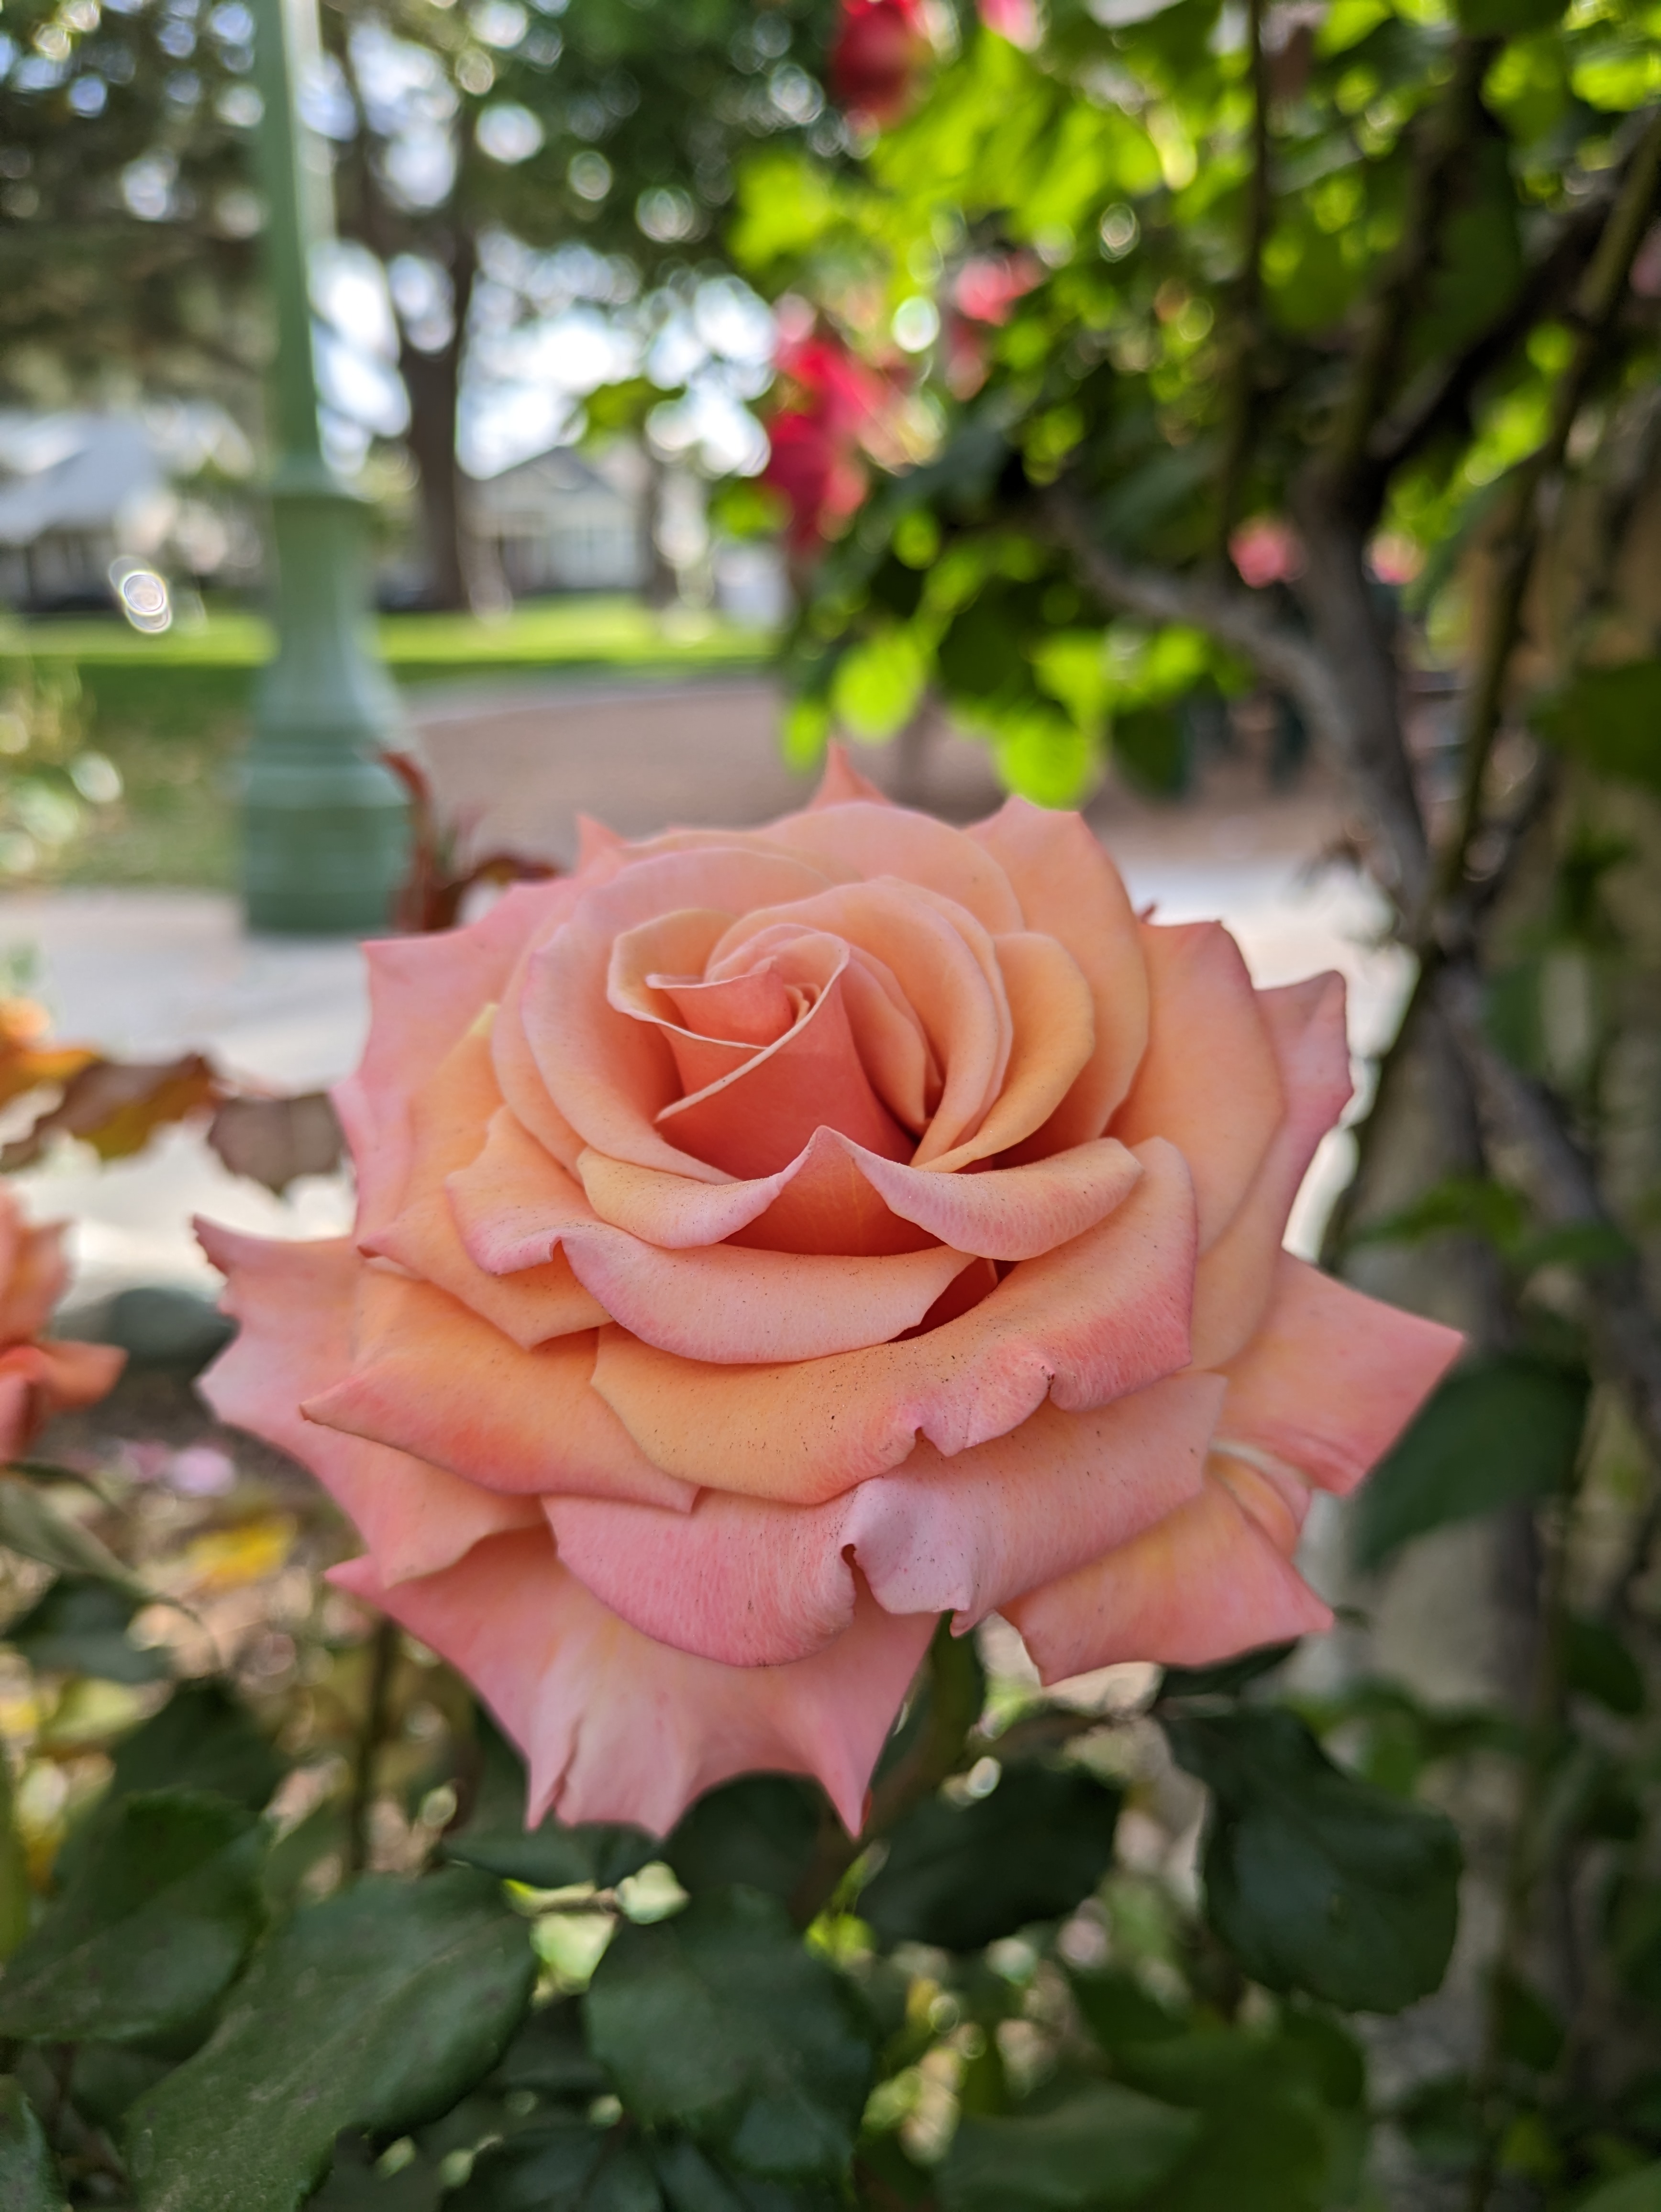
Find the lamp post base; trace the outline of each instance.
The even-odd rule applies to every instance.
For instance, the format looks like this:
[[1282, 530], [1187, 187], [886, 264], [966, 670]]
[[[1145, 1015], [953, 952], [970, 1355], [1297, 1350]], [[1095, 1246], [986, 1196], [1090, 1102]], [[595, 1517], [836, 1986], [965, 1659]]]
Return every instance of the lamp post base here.
[[280, 471], [272, 489], [272, 534], [277, 570], [279, 646], [255, 693], [252, 738], [243, 783], [243, 891], [246, 923], [251, 931], [297, 934], [365, 934], [386, 930], [408, 866], [408, 794], [380, 756], [404, 742], [398, 696], [365, 638], [362, 506], [319, 466], [302, 464]]

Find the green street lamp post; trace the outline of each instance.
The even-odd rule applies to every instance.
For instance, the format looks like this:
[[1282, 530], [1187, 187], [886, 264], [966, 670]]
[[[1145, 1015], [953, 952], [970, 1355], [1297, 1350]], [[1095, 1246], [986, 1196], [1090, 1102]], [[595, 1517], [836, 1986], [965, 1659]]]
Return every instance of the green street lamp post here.
[[296, 60], [315, 40], [314, 0], [256, 0], [256, 71], [263, 106], [258, 143], [266, 209], [265, 252], [277, 333], [271, 397], [275, 459], [270, 487], [277, 651], [258, 683], [243, 793], [242, 886], [248, 927], [281, 933], [365, 933], [386, 927], [406, 863], [409, 832], [405, 790], [379, 756], [401, 740], [399, 702], [368, 638], [364, 503], [337, 477], [324, 454], [319, 427], [307, 266], [309, 242], [332, 231], [332, 195], [326, 167], [295, 106]]

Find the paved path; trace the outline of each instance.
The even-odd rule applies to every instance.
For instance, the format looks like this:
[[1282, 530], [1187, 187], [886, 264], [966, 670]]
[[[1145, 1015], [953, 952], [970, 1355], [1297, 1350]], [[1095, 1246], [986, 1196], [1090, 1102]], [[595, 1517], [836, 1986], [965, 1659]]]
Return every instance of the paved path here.
[[[351, 1066], [365, 1024], [361, 957], [350, 943], [243, 939], [231, 901], [198, 893], [77, 891], [0, 897], [0, 949], [33, 945], [59, 1032], [131, 1055], [158, 1057], [199, 1045], [241, 1073], [293, 1088], [329, 1081]], [[575, 852], [576, 817], [587, 811], [634, 836], [672, 823], [754, 824], [799, 802], [810, 786], [783, 769], [773, 741], [776, 698], [761, 682], [729, 680], [666, 690], [455, 701], [423, 708], [421, 731], [441, 799], [482, 846], [507, 842], [565, 861]], [[1309, 871], [1338, 833], [1336, 810], [1317, 796], [1266, 802], [1223, 789], [1195, 807], [1155, 809], [1108, 795], [1090, 813], [1138, 898], [1172, 921], [1220, 914], [1238, 933], [1257, 980], [1270, 984], [1335, 965], [1352, 984], [1352, 1040], [1365, 1052], [1390, 1028], [1402, 981], [1397, 957], [1376, 950], [1377, 912], [1372, 896], [1351, 872]], [[136, 1282], [213, 1283], [185, 1224], [193, 1211], [272, 1234], [315, 1235], [346, 1226], [350, 1198], [340, 1179], [312, 1179], [280, 1202], [224, 1173], [192, 1134], [173, 1131], [136, 1160], [102, 1169], [71, 1148], [21, 1180], [33, 1209], [74, 1221], [78, 1301]], [[927, 763], [927, 796], [940, 811], [965, 820], [997, 805], [998, 793], [980, 748], [945, 739]], [[1305, 1194], [1293, 1234], [1304, 1244], [1343, 1161], [1336, 1139]], [[860, 762], [891, 787], [902, 773], [891, 751]]]

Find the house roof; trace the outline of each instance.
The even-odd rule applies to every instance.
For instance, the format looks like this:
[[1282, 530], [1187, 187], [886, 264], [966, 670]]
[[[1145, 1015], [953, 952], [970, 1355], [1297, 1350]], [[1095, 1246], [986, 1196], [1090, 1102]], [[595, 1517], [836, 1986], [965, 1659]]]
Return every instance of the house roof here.
[[143, 423], [135, 417], [67, 412], [46, 416], [0, 410], [0, 544], [26, 546], [50, 531], [112, 529], [125, 514], [167, 492], [167, 476]]

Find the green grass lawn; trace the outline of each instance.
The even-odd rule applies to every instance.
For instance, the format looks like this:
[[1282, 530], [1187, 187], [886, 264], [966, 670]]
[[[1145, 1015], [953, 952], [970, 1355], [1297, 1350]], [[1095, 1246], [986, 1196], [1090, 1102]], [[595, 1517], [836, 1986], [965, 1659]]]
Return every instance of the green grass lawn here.
[[[0, 692], [26, 662], [41, 675], [72, 668], [79, 681], [91, 742], [116, 763], [125, 794], [67, 858], [59, 879], [77, 883], [230, 887], [235, 869], [234, 777], [235, 757], [246, 738], [252, 682], [272, 647], [269, 625], [252, 613], [215, 612], [196, 624], [146, 638], [113, 617], [42, 621], [0, 627]], [[380, 650], [399, 687], [412, 694], [430, 686], [515, 689], [534, 682], [669, 681], [763, 665], [771, 647], [765, 634], [678, 610], [660, 616], [630, 599], [607, 597], [532, 603], [492, 623], [455, 615], [389, 615], [375, 624]]]

